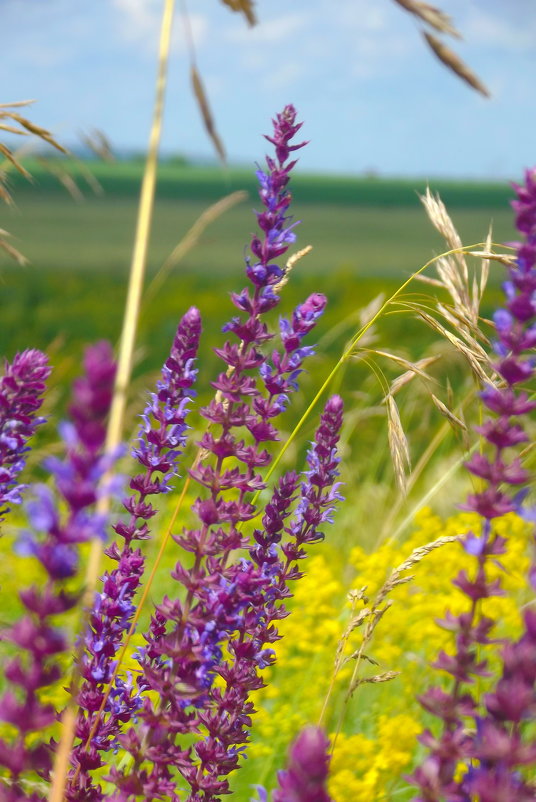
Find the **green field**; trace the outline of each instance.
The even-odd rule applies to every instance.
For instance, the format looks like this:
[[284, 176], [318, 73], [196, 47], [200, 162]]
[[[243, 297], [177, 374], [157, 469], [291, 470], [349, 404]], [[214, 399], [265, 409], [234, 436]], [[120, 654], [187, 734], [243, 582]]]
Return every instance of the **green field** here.
[[[119, 336], [133, 237], [142, 167], [139, 163], [90, 164], [93, 175], [101, 182], [105, 194], [97, 198], [89, 191], [76, 165], [71, 168], [85, 199], [76, 203], [50, 173], [37, 163], [27, 163], [35, 178], [32, 184], [12, 175], [16, 207], [1, 209], [0, 227], [12, 233], [14, 243], [31, 261], [25, 269], [15, 265], [4, 255], [0, 254], [2, 321], [0, 329], [0, 353], [9, 355], [27, 346], [46, 348], [63, 369], [55, 371], [57, 387], [76, 371], [83, 345], [102, 337], [116, 342]], [[416, 194], [424, 189], [424, 182], [299, 175], [294, 179], [295, 218], [300, 220], [297, 246], [312, 244], [313, 251], [296, 266], [277, 312], [286, 314], [311, 291], [322, 291], [328, 296], [329, 306], [317, 334], [323, 350], [316, 369], [311, 370], [313, 385], [336, 359], [347, 337], [356, 329], [358, 309], [380, 292], [392, 293], [406, 277], [446, 247], [425, 216]], [[174, 270], [157, 292], [144, 296], [135, 376], [158, 369], [168, 350], [179, 316], [191, 303], [200, 306], [204, 319], [206, 345], [201, 370], [205, 386], [217, 367], [211, 347], [219, 341], [219, 331], [232, 312], [227, 300], [229, 292], [244, 287], [243, 262], [245, 247], [254, 228], [255, 184], [250, 170], [162, 166], [150, 248], [148, 282], [203, 209], [232, 190], [246, 188], [250, 198], [208, 226], [199, 243]], [[494, 221], [495, 241], [513, 239], [509, 186], [444, 182], [433, 185], [448, 202], [464, 243], [475, 243], [484, 239], [490, 220]], [[399, 315], [384, 319], [379, 336], [383, 348], [395, 343], [409, 355], [421, 355], [433, 339], [427, 330]], [[493, 266], [495, 285], [502, 268]], [[423, 284], [415, 284], [414, 292], [424, 292]]]
[[[15, 268], [6, 255], [0, 254], [4, 323], [0, 337], [0, 351], [22, 346], [31, 335], [39, 346], [62, 334], [70, 343], [82, 337], [117, 337], [124, 286], [134, 235], [141, 167], [139, 163], [89, 164], [91, 171], [105, 189], [102, 197], [95, 197], [80, 176], [80, 166], [70, 168], [86, 198], [76, 203], [54, 177], [37, 163], [27, 163], [35, 178], [32, 185], [16, 175], [12, 176], [16, 207], [1, 209], [0, 227], [10, 231], [15, 245], [31, 260], [26, 269]], [[425, 188], [422, 181], [310, 176], [298, 174], [293, 183], [295, 219], [302, 221], [297, 230], [299, 247], [311, 243], [314, 251], [297, 266], [293, 284], [307, 290], [333, 291], [344, 281], [344, 297], [355, 306], [375, 292], [378, 280], [393, 288], [445, 246], [426, 218], [416, 194]], [[211, 224], [194, 250], [190, 251], [164, 289], [150, 302], [166, 314], [179, 314], [185, 301], [195, 301], [199, 290], [216, 289], [220, 292], [237, 288], [242, 282], [244, 248], [254, 227], [255, 186], [251, 170], [162, 166], [149, 255], [149, 273], [155, 272], [205, 207], [232, 190], [247, 189], [250, 198]], [[432, 185], [448, 203], [463, 240], [469, 244], [482, 240], [492, 219], [496, 242], [512, 239], [512, 216], [507, 202], [511, 194], [508, 185], [441, 182]]]
[[[401, 277], [413, 271], [444, 245], [426, 219], [416, 193], [425, 191], [425, 182], [299, 175], [293, 181], [295, 219], [303, 221], [298, 230], [300, 245], [313, 244], [314, 250], [301, 269], [308, 274], [346, 270], [359, 277]], [[13, 234], [35, 268], [100, 271], [126, 271], [134, 232], [137, 198], [141, 177], [141, 165], [134, 163], [110, 165], [90, 164], [91, 171], [103, 187], [104, 195], [96, 199], [75, 167], [71, 170], [86, 199], [75, 204], [54, 176], [29, 162], [34, 178], [33, 186], [13, 176], [17, 207], [2, 214], [3, 226]], [[181, 273], [230, 274], [241, 269], [243, 246], [254, 226], [252, 211], [257, 202], [253, 171], [164, 166], [161, 170], [149, 261], [150, 268], [157, 268], [196, 218], [211, 203], [237, 189], [246, 189], [250, 198], [210, 226], [199, 246], [184, 260]], [[477, 242], [484, 237], [493, 218], [497, 242], [513, 237], [508, 200], [512, 193], [506, 184], [476, 184], [439, 181], [430, 185], [444, 197], [465, 243]]]

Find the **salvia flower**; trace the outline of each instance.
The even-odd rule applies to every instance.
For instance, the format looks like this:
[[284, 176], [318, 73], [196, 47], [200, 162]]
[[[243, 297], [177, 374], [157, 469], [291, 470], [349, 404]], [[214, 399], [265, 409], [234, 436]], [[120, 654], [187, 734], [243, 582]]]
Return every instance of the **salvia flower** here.
[[484, 711], [477, 714], [474, 719], [474, 734], [468, 747], [468, 755], [472, 763], [458, 784], [462, 798], [494, 802], [498, 800], [515, 800], [519, 802], [532, 802], [536, 797], [536, 784], [533, 777], [530, 781], [530, 770], [536, 762], [536, 740], [530, 736], [530, 730], [536, 718], [536, 612], [528, 607], [524, 614], [524, 632], [517, 641], [505, 643], [502, 654], [502, 673], [492, 691], [484, 696]]
[[244, 606], [228, 644], [229, 657], [214, 669], [226, 685], [210, 687], [208, 701], [200, 718], [209, 735], [195, 747], [201, 763], [198, 767], [191, 800], [203, 799], [212, 802], [218, 793], [228, 792], [228, 784], [220, 779], [239, 766], [240, 751], [248, 741], [251, 718], [255, 710], [249, 698], [250, 694], [264, 685], [258, 670], [274, 664], [275, 655], [270, 646], [281, 637], [273, 623], [289, 614], [282, 601], [292, 595], [289, 584], [303, 575], [297, 568], [297, 561], [306, 557], [305, 547], [320, 541], [324, 536], [319, 527], [331, 519], [335, 501], [341, 499], [336, 481], [339, 461], [336, 451], [342, 420], [343, 403], [339, 396], [333, 396], [327, 402], [313, 442], [307, 456], [308, 466], [300, 489], [298, 507], [290, 526], [283, 525], [298, 489], [298, 477], [292, 472], [281, 478], [263, 517], [264, 530], [255, 530], [254, 537], [256, 543], [250, 550], [253, 561], [242, 561], [241, 571], [248, 573], [250, 583], [248, 604]]
[[[250, 498], [265, 486], [260, 470], [272, 461], [266, 444], [279, 438], [272, 420], [282, 411], [308, 350], [302, 350], [301, 340], [313, 328], [326, 303], [323, 296], [313, 295], [296, 310], [291, 322], [282, 324], [283, 353], [273, 352], [270, 368], [262, 348], [273, 336], [261, 318], [280, 301], [276, 290], [286, 270], [278, 262], [295, 238], [288, 214], [291, 196], [287, 189], [289, 174], [295, 162], [287, 163], [289, 153], [302, 145], [289, 144], [300, 126], [295, 122], [295, 110], [290, 105], [275, 119], [273, 140], [277, 142], [276, 159], [267, 158], [267, 172], [259, 171], [260, 197], [265, 210], [257, 214], [261, 234], [253, 237], [245, 269], [253, 287], [231, 297], [240, 314], [223, 328], [239, 341], [228, 341], [216, 351], [226, 366], [213, 383], [217, 395], [202, 412], [209, 424], [200, 441], [201, 456], [189, 473], [202, 489], [192, 508], [200, 525], [173, 538], [191, 556], [187, 565], [179, 561], [171, 575], [185, 588], [182, 599], [165, 599], [158, 605], [141, 659], [145, 682], [158, 696], [157, 704], [147, 697], [139, 714], [141, 726], [119, 737], [121, 745], [133, 755], [134, 764], [129, 773], [112, 770], [111, 777], [123, 798], [170, 793], [175, 786], [174, 772], [178, 771], [191, 788], [189, 800], [208, 802], [229, 790], [226, 775], [237, 766], [247, 737], [252, 705], [247, 700], [250, 691], [262, 684], [255, 670], [272, 662], [264, 634], [267, 619], [262, 607], [263, 592], [274, 576], [250, 560], [237, 560], [233, 553], [249, 545], [241, 527], [258, 513]], [[206, 738], [195, 740], [193, 747], [180, 747], [179, 736], [201, 732], [209, 732]], [[222, 694], [212, 688], [217, 673], [226, 681]], [[222, 662], [225, 648], [234, 656], [229, 663]]]
[[56, 497], [47, 486], [36, 487], [33, 500], [26, 505], [34, 532], [23, 537], [20, 548], [23, 553], [34, 556], [44, 568], [47, 578], [43, 588], [32, 587], [19, 593], [27, 613], [4, 634], [17, 648], [20, 654], [7, 663], [6, 678], [20, 689], [18, 695], [8, 690], [0, 700], [0, 719], [16, 728], [18, 735], [12, 743], [0, 739], [0, 763], [10, 771], [11, 781], [4, 799], [9, 802], [25, 798], [20, 785], [20, 778], [28, 771], [34, 771], [46, 778], [51, 768], [52, 751], [42, 740], [28, 739], [29, 734], [43, 732], [56, 720], [57, 714], [52, 705], [39, 701], [42, 689], [57, 682], [62, 677], [57, 657], [68, 649], [68, 637], [53, 623], [50, 618], [69, 611], [80, 598], [66, 589], [65, 582], [76, 575], [78, 568], [77, 545], [102, 535], [104, 530], [104, 518], [95, 512], [95, 505], [100, 492], [99, 483], [109, 463], [103, 458], [102, 450], [106, 433], [105, 422], [112, 396], [115, 367], [110, 346], [105, 342], [87, 349], [84, 362], [85, 375], [74, 383], [72, 401], [69, 411], [72, 422], [62, 427], [67, 442], [65, 459], [50, 459], [45, 463], [55, 478], [56, 490], [66, 513], [61, 512]]
[[27, 442], [44, 418], [36, 416], [41, 404], [46, 380], [50, 373], [46, 355], [36, 349], [29, 349], [15, 356], [11, 363], [6, 361], [3, 375], [0, 379], [0, 524], [12, 504], [21, 504], [21, 491], [25, 488], [16, 482], [25, 464], [25, 455], [28, 450]]
[[73, 770], [66, 799], [81, 802], [100, 798], [98, 787], [93, 786], [90, 773], [106, 763], [105, 753], [111, 749], [119, 732], [141, 705], [138, 690], [130, 683], [117, 679], [102, 712], [101, 707], [115, 667], [115, 656], [129, 627], [135, 611], [134, 599], [143, 575], [145, 560], [141, 550], [132, 546], [134, 541], [145, 540], [150, 536], [148, 522], [157, 512], [148, 498], [169, 491], [186, 441], [188, 403], [194, 394], [192, 388], [197, 375], [195, 364], [201, 330], [201, 321], [198, 309], [192, 306], [180, 321], [169, 356], [163, 367], [161, 378], [144, 411], [137, 445], [132, 453], [143, 470], [130, 480], [131, 494], [122, 502], [129, 518], [116, 524], [114, 528], [123, 541], [122, 548], [116, 542], [105, 552], [118, 564], [115, 569], [104, 574], [102, 591], [98, 593], [90, 617], [81, 670], [83, 680], [78, 697], [79, 711], [76, 730], [77, 741], [72, 754]]
[[[511, 488], [527, 483], [529, 477], [516, 456], [511, 456], [511, 451], [528, 439], [519, 418], [536, 407], [519, 386], [534, 375], [534, 357], [528, 352], [536, 341], [536, 175], [534, 170], [526, 173], [526, 186], [517, 188], [518, 200], [513, 202], [518, 229], [526, 239], [517, 245], [517, 258], [504, 285], [507, 306], [494, 314], [496, 341], [494, 347], [498, 359], [494, 366], [502, 382], [498, 386], [488, 387], [480, 394], [484, 405], [492, 414], [477, 430], [489, 446], [489, 454], [476, 454], [465, 467], [484, 482], [483, 489], [469, 496], [463, 508], [478, 513], [482, 519], [481, 532], [469, 532], [463, 542], [464, 549], [475, 557], [476, 564], [473, 577], [462, 570], [453, 582], [468, 598], [468, 610], [457, 617], [449, 613], [441, 625], [455, 633], [456, 648], [454, 655], [440, 654], [434, 666], [452, 676], [452, 692], [433, 687], [420, 699], [424, 707], [442, 721], [442, 732], [437, 736], [426, 730], [420, 740], [430, 751], [411, 779], [419, 788], [418, 802], [439, 802], [444, 799], [465, 801], [476, 796], [486, 802], [508, 799], [528, 799], [524, 782], [518, 772], [529, 754], [522, 745], [515, 710], [526, 703], [531, 706], [531, 692], [510, 669], [516, 664], [514, 655], [526, 650], [528, 674], [533, 660], [531, 640], [532, 615], [525, 616], [527, 634], [518, 645], [507, 645], [503, 654], [506, 674], [486, 701], [487, 714], [482, 716], [480, 700], [467, 688], [478, 677], [487, 676], [487, 663], [480, 653], [482, 646], [490, 643], [495, 622], [480, 612], [482, 600], [503, 593], [500, 580], [488, 581], [487, 565], [504, 551], [505, 543], [493, 530], [492, 520], [517, 509], [517, 499]], [[461, 762], [470, 768], [460, 783], [456, 777], [456, 769]], [[468, 734], [467, 718], [473, 718], [475, 735]]]

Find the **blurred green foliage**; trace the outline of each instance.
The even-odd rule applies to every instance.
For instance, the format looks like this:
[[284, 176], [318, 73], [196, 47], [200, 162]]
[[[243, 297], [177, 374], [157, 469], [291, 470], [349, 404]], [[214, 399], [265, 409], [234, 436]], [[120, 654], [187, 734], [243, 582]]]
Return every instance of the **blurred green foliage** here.
[[[26, 346], [47, 349], [55, 366], [47, 410], [52, 419], [43, 443], [54, 437], [54, 424], [64, 411], [70, 380], [77, 374], [84, 345], [104, 337], [116, 343], [119, 338], [134, 229], [141, 167], [137, 162], [104, 164], [87, 163], [107, 194], [76, 203], [38, 163], [28, 165], [34, 172], [34, 184], [15, 181], [17, 208], [5, 211], [0, 225], [14, 234], [17, 245], [32, 261], [22, 269], [0, 254], [0, 353], [9, 357]], [[379, 294], [390, 295], [405, 278], [446, 247], [422, 210], [415, 191], [424, 189], [423, 182], [297, 175], [293, 183], [299, 247], [312, 243], [313, 251], [295, 266], [273, 318], [291, 314], [293, 307], [312, 292], [321, 291], [328, 295], [328, 308], [312, 339], [318, 343], [318, 355], [309, 363], [300, 391], [282, 425], [289, 433], [358, 326], [359, 310]], [[200, 403], [208, 401], [212, 381], [220, 367], [212, 347], [221, 344], [221, 327], [234, 312], [228, 294], [245, 286], [243, 255], [255, 225], [253, 171], [163, 165], [149, 257], [147, 286], [166, 257], [209, 203], [232, 189], [248, 188], [252, 199], [232, 209], [207, 228], [198, 244], [171, 273], [163, 286], [143, 302], [127, 432], [132, 432], [147, 393], [168, 351], [180, 316], [193, 303], [200, 308], [205, 326], [200, 361]], [[349, 424], [363, 454], [354, 476], [381, 486], [390, 460], [387, 448], [377, 449], [378, 436], [385, 429], [384, 408], [369, 412], [384, 396], [377, 377], [364, 362], [348, 362], [332, 386], [343, 393], [350, 407]], [[454, 204], [453, 218], [465, 243], [483, 241], [493, 216], [495, 242], [513, 239], [507, 186], [441, 182], [433, 187]], [[378, 326], [376, 346], [415, 360], [434, 348], [438, 337], [405, 313], [386, 315]], [[429, 425], [438, 420], [438, 411], [423, 412], [421, 395], [412, 392], [417, 401], [408, 402], [405, 421], [418, 432], [417, 454], [427, 446]], [[462, 388], [467, 372], [451, 357], [436, 372], [444, 380], [446, 370], [453, 385]], [[420, 301], [429, 288], [416, 282], [408, 290]], [[492, 264], [492, 284], [496, 287], [503, 268]], [[311, 419], [302, 434], [302, 449], [315, 424]], [[388, 378], [403, 370], [382, 363]], [[495, 290], [486, 299], [489, 313]], [[368, 490], [367, 499], [378, 498]], [[289, 462], [297, 455], [291, 450]]]

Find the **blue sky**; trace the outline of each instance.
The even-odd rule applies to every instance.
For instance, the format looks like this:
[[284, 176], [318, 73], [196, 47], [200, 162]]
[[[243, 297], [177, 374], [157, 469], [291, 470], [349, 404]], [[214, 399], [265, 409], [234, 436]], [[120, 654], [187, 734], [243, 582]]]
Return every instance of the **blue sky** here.
[[[230, 161], [252, 163], [265, 151], [259, 134], [269, 129], [269, 118], [286, 103], [294, 102], [305, 122], [304, 133], [311, 143], [300, 158], [303, 169], [355, 174], [371, 168], [385, 175], [517, 178], [524, 167], [536, 164], [536, 2], [532, 0], [436, 0], [454, 19], [465, 40], [451, 43], [491, 89], [492, 100], [485, 100], [450, 74], [428, 51], [412, 18], [389, 0], [257, 0], [258, 28], [250, 30], [241, 16], [230, 12], [217, 0], [189, 0], [189, 10], [196, 42], [198, 63]], [[3, 35], [0, 68], [1, 101], [36, 98], [32, 119], [52, 130], [64, 143], [75, 143], [77, 131], [98, 127], [106, 132], [116, 147], [145, 149], [154, 92], [155, 60], [162, 0], [0, 0], [0, 29]], [[213, 153], [191, 96], [182, 20], [178, 13], [175, 29], [163, 143], [164, 150], [210, 159]]]

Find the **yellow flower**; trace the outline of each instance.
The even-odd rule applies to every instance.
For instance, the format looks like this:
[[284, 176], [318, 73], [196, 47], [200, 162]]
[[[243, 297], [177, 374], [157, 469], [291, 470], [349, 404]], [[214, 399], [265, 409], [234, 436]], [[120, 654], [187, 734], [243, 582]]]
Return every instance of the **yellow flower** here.
[[[400, 672], [394, 681], [361, 685], [349, 702], [344, 700], [356, 661], [352, 657], [361, 644], [363, 625], [356, 626], [350, 634], [342, 655], [346, 660], [333, 686], [323, 724], [333, 731], [342, 723], [332, 758], [329, 790], [335, 802], [362, 799], [396, 801], [404, 773], [410, 773], [416, 750], [416, 736], [425, 727], [426, 716], [415, 697], [442, 675], [433, 676], [430, 665], [440, 649], [453, 650], [452, 634], [436, 625], [449, 608], [455, 615], [467, 609], [467, 599], [451, 582], [461, 569], [474, 573], [474, 559], [454, 541], [431, 552], [407, 572], [415, 578], [394, 588], [388, 598], [392, 603], [378, 624], [357, 674], [361, 677], [392, 671]], [[334, 663], [338, 643], [351, 618], [351, 602], [347, 600], [348, 591], [365, 587], [369, 602], [357, 602], [353, 616], [370, 603], [394, 568], [401, 564], [413, 550], [446, 535], [461, 535], [472, 529], [479, 532], [480, 519], [472, 513], [461, 512], [444, 520], [426, 508], [417, 514], [414, 528], [405, 542], [386, 542], [370, 554], [358, 546], [351, 550], [350, 564], [355, 573], [343, 584], [341, 576], [348, 576], [348, 565], [341, 564], [339, 555], [328, 549], [310, 559], [305, 577], [296, 583], [291, 615], [279, 623], [283, 639], [276, 644], [277, 664], [265, 673], [267, 687], [254, 694], [258, 713], [253, 719], [252, 744], [240, 778], [235, 780], [243, 790], [253, 781], [268, 785], [276, 770], [284, 766], [289, 744], [304, 724], [317, 722], [332, 681]], [[495, 522], [496, 532], [507, 537], [507, 553], [501, 557], [501, 565], [489, 564], [490, 579], [500, 576], [508, 595], [485, 600], [482, 611], [497, 620], [497, 636], [518, 634], [520, 627], [519, 605], [526, 600], [529, 557], [530, 526], [513, 513]], [[491, 648], [485, 650], [492, 670], [498, 659]]]

